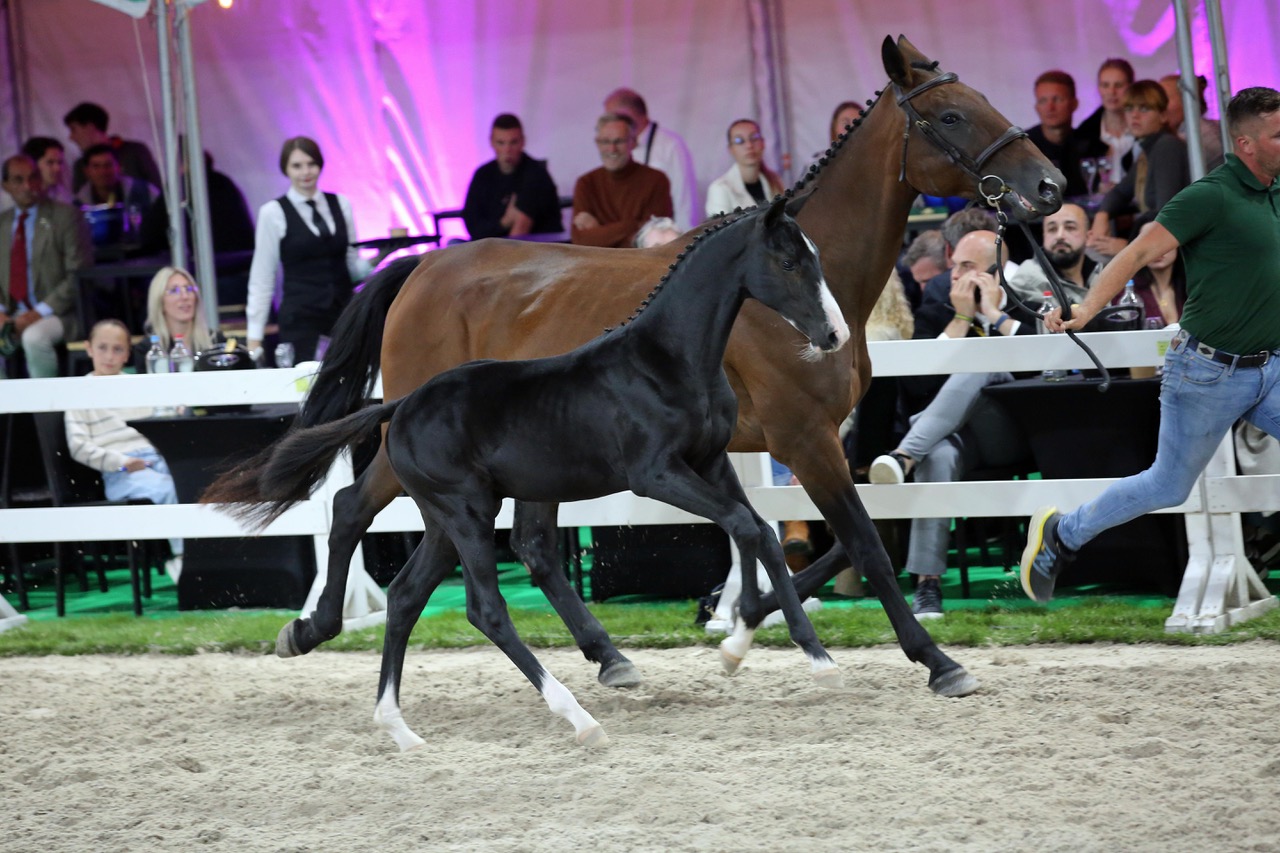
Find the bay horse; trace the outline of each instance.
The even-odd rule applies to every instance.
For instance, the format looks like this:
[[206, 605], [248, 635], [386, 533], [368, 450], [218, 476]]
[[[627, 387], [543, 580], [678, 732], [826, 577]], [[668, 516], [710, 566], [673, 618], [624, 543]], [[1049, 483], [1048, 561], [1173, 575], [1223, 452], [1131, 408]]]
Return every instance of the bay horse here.
[[[276, 446], [258, 481], [267, 504], [237, 504], [236, 514], [265, 524], [311, 493], [341, 449], [387, 422], [385, 445], [391, 468], [421, 511], [426, 534], [407, 565], [392, 582], [375, 719], [404, 751], [424, 744], [404, 721], [398, 701], [407, 639], [433, 591], [461, 557], [466, 587], [468, 618], [516, 664], [553, 710], [574, 725], [579, 744], [595, 746], [608, 740], [601, 726], [542, 665], [517, 635], [498, 587], [493, 524], [504, 496], [528, 502], [579, 500], [630, 490], [713, 520], [733, 538], [746, 564], [754, 566], [759, 555], [780, 598], [793, 639], [808, 656], [817, 683], [840, 687], [839, 670], [819, 641], [791, 584], [776, 532], [750, 506], [727, 454], [738, 405], [721, 364], [736, 315], [749, 296], [775, 311], [809, 341], [805, 354], [816, 360], [846, 344], [850, 331], [824, 280], [816, 249], [786, 211], [782, 197], [768, 207], [717, 224], [697, 236], [629, 321], [567, 354], [530, 360], [470, 362], [441, 373], [406, 396], [321, 425], [294, 431]], [[727, 637], [721, 647], [727, 668], [735, 671], [751, 642], [745, 633]], [[759, 596], [752, 577], [744, 580], [744, 595], [751, 602]]]
[[[853, 333], [847, 357], [808, 362], [778, 356], [800, 345], [800, 339], [775, 313], [749, 302], [739, 314], [725, 353], [725, 369], [740, 405], [730, 451], [767, 451], [793, 471], [838, 539], [832, 550], [793, 579], [803, 599], [853, 561], [879, 597], [907, 657], [929, 668], [929, 687], [942, 696], [966, 695], [979, 687], [976, 679], [941, 651], [913, 616], [897, 585], [895, 571], [854, 486], [838, 435], [839, 426], [866, 389], [871, 373], [863, 327], [895, 263], [912, 202], [918, 194], [997, 198], [1013, 217], [1027, 221], [1059, 209], [1063, 175], [978, 92], [960, 82], [901, 36], [880, 46], [889, 84], [799, 183], [788, 209], [819, 248], [826, 279]], [[427, 254], [405, 279], [403, 267], [391, 267], [366, 286], [341, 316], [331, 347], [297, 421], [300, 426], [326, 423], [362, 407], [381, 369], [385, 399], [397, 399], [441, 372], [469, 360], [528, 358], [563, 353], [623, 318], [680, 250], [678, 244], [631, 251], [484, 239]], [[327, 584], [315, 611], [282, 627], [276, 648], [281, 656], [304, 654], [340, 632], [349, 560], [375, 516], [401, 492], [383, 446], [362, 474], [334, 497]], [[511, 542], [588, 659], [600, 665], [598, 681], [612, 687], [639, 683], [640, 676], [564, 579], [555, 540], [556, 504], [518, 502]], [[219, 478], [201, 498], [206, 502], [262, 501], [256, 476], [270, 448]], [[757, 625], [774, 599], [766, 595], [760, 608], [744, 605], [739, 612], [748, 625]]]

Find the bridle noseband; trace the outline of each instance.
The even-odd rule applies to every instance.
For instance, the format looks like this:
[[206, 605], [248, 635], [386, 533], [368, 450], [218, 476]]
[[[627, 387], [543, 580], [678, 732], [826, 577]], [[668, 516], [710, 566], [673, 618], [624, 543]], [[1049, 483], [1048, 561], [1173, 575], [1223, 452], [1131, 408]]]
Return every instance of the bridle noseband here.
[[[928, 141], [945, 154], [949, 160], [977, 182], [981, 193], [988, 201], [1002, 197], [1009, 189], [1003, 179], [993, 175], [983, 175], [984, 166], [996, 153], [1014, 141], [1027, 137], [1027, 133], [1019, 127], [1012, 125], [974, 158], [959, 149], [918, 112], [911, 102], [913, 98], [937, 86], [958, 82], [958, 76], [952, 72], [945, 72], [904, 93], [898, 83], [893, 84], [898, 104], [904, 113], [906, 122], [903, 133], [903, 146], [899, 180], [904, 183], [908, 144], [912, 125], [918, 128]], [[994, 193], [988, 193], [983, 186], [989, 181], [996, 181], [999, 185]]]

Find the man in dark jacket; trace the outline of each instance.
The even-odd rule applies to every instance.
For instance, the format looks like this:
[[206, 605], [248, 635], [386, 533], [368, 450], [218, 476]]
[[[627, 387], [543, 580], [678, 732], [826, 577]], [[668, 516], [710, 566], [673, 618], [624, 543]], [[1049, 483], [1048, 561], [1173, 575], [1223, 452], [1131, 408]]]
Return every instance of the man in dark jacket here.
[[505, 113], [496, 117], [492, 126], [490, 143], [495, 153], [495, 159], [479, 167], [471, 180], [463, 210], [463, 218], [471, 239], [490, 237], [517, 237], [533, 233], [555, 233], [563, 230], [557, 189], [547, 170], [545, 162], [534, 159], [523, 152], [525, 142], [521, 121], [514, 115]]

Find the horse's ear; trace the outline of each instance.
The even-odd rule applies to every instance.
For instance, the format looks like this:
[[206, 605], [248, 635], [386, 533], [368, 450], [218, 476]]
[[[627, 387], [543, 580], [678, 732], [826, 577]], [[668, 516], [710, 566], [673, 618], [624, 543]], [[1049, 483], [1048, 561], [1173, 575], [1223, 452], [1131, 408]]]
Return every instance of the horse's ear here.
[[779, 195], [771, 204], [766, 213], [763, 223], [766, 229], [771, 229], [777, 226], [785, 212], [787, 198]]
[[882, 45], [882, 61], [888, 77], [895, 83], [904, 88], [909, 88], [909, 69], [905, 58], [899, 46], [895, 43], [891, 36], [886, 36]]

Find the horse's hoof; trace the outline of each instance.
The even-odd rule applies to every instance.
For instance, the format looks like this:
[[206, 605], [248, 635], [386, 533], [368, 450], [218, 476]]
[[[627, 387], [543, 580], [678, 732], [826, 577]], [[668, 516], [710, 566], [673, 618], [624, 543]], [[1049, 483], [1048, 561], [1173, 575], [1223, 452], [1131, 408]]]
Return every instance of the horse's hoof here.
[[978, 690], [981, 686], [981, 682], [975, 677], [968, 673], [964, 667], [958, 667], [945, 673], [930, 681], [929, 687], [936, 694], [945, 697], [959, 697], [971, 694]]
[[832, 666], [813, 671], [813, 678], [816, 685], [824, 689], [838, 690], [844, 688], [844, 683], [842, 675], [838, 668]]
[[726, 675], [732, 676], [736, 674], [741, 665], [743, 658], [726, 651], [721, 645], [720, 652], [721, 662]]
[[643, 681], [643, 677], [637, 668], [630, 661], [622, 660], [602, 667], [597, 680], [604, 686], [614, 688], [627, 688], [639, 686]]
[[589, 748], [600, 748], [608, 745], [609, 739], [603, 728], [599, 725], [595, 725], [577, 734], [577, 741], [581, 746]]
[[289, 658], [304, 654], [295, 642], [295, 627], [298, 620], [293, 620], [282, 627], [277, 637], [275, 648], [275, 654], [281, 658]]

